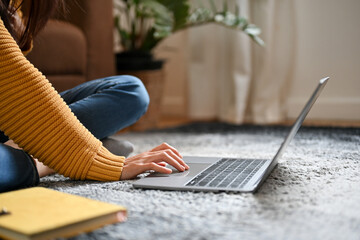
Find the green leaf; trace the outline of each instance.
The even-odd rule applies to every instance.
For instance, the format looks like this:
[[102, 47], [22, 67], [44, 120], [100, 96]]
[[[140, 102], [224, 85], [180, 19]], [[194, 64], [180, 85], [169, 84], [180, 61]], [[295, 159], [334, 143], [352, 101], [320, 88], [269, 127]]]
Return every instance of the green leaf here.
[[213, 0], [209, 0], [210, 5], [213, 13], [215, 14], [217, 11], [216, 5], [215, 4]]
[[190, 7], [188, 1], [189, 0], [156, 0], [160, 3], [165, 6], [172, 12], [174, 19], [174, 21], [173, 30], [176, 31], [181, 28], [187, 23], [187, 19], [189, 14]]
[[244, 29], [243, 30], [244, 32], [250, 35], [252, 35], [257, 36], [261, 34], [261, 32], [260, 28], [259, 28], [256, 26], [252, 24], [250, 24]]
[[147, 34], [143, 42], [143, 43], [139, 49], [142, 51], [149, 52], [162, 40], [154, 37], [155, 33], [155, 29], [151, 29]]
[[257, 36], [249, 35], [257, 44], [261, 46], [265, 46], [265, 42], [259, 37]]
[[223, 11], [224, 13], [228, 11], [228, 4], [227, 0], [224, 0], [223, 7]]
[[261, 32], [259, 28], [252, 24], [249, 24], [246, 18], [240, 16], [240, 10], [238, 4], [234, 9], [230, 9], [230, 5], [228, 4], [228, 0], [197, 0], [197, 4], [190, 7], [191, 0], [118, 0], [114, 6], [118, 9], [117, 13], [124, 17], [115, 16], [114, 20], [115, 26], [120, 36], [123, 47], [127, 50], [137, 50], [150, 51], [162, 40], [166, 38], [175, 32], [189, 27], [211, 23], [215, 23], [225, 27], [242, 31], [260, 45], [265, 45], [259, 36]]
[[189, 15], [188, 22], [191, 25], [196, 25], [196, 24], [208, 22], [213, 20], [213, 14], [209, 9], [201, 8], [197, 8]]
[[[152, 29], [155, 30], [151, 32], [153, 32], [153, 37], [162, 39], [168, 36], [172, 33], [174, 19], [173, 21], [173, 16], [170, 10], [162, 4], [156, 0], [141, 0], [137, 14], [142, 17], [146, 19], [151, 19], [153, 20], [153, 24]], [[149, 42], [149, 36], [146, 36], [145, 40], [147, 39]]]
[[168, 8], [162, 4], [155, 0], [141, 0], [138, 11], [139, 15], [144, 17], [153, 18], [157, 21], [171, 21], [173, 20], [172, 15]]

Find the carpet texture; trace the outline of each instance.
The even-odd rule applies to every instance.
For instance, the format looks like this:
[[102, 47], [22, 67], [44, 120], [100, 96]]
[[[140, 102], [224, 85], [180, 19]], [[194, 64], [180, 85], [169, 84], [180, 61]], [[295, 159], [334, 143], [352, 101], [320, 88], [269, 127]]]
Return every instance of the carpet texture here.
[[[303, 127], [292, 142], [272, 174], [256, 194], [202, 193], [132, 189], [132, 181], [104, 183], [87, 181], [73, 181], [59, 175], [43, 178], [40, 185], [46, 187], [69, 193], [126, 206], [129, 214], [127, 222], [108, 226], [90, 233], [81, 235], [73, 239], [360, 239], [360, 128], [317, 128]], [[148, 150], [166, 141], [175, 147], [184, 155], [219, 156], [259, 158], [272, 158], [290, 128], [283, 127], [238, 126], [216, 123], [210, 124], [194, 124], [178, 128], [138, 133], [128, 133], [115, 136], [116, 138], [130, 140], [136, 147], [136, 154]]]

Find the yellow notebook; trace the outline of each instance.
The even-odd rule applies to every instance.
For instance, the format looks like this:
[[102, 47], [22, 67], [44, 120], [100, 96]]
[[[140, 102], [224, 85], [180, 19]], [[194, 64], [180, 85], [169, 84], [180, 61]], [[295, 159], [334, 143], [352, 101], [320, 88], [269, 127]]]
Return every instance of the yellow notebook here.
[[60, 237], [67, 237], [74, 236], [81, 233], [90, 231], [108, 224], [124, 221], [126, 218], [126, 210], [124, 207], [69, 194], [40, 187], [14, 191], [0, 194], [0, 224], [0, 238], [19, 239], [48, 239]]

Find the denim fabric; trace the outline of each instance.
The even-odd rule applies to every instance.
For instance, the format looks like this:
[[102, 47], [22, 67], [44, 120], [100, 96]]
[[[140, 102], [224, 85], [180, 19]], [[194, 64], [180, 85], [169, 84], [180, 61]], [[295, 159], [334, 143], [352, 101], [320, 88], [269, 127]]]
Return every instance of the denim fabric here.
[[[149, 96], [144, 86], [140, 80], [133, 76], [116, 76], [90, 81], [80, 85], [72, 89], [59, 93], [75, 115], [79, 120], [93, 135], [99, 139], [105, 138], [134, 123], [146, 112], [149, 102]], [[39, 177], [33, 162], [29, 155], [25, 152], [21, 150], [17, 150], [7, 146], [0, 144], [0, 192], [37, 185], [39, 181]], [[8, 139], [0, 130], [0, 142], [6, 142]]]
[[37, 185], [39, 182], [39, 176], [34, 162], [32, 159], [25, 151], [16, 149], [0, 143], [0, 192], [3, 192], [21, 188], [24, 188]]
[[98, 139], [102, 139], [111, 135], [124, 128], [133, 124], [146, 112], [149, 102], [149, 97], [145, 88], [140, 80], [131, 76], [115, 76], [91, 81], [78, 86], [72, 89], [65, 91], [60, 94], [83, 125]]

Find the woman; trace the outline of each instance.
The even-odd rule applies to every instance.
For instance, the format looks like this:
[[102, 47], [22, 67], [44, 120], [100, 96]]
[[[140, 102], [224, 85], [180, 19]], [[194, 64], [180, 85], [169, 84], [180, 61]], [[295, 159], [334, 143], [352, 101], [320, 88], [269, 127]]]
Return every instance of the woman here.
[[[33, 37], [42, 29], [55, 7], [62, 6], [62, 0], [25, 0], [21, 1], [0, 0], [0, 181], [0, 192], [38, 185], [39, 178], [54, 171], [74, 179], [82, 180], [87, 179], [103, 181], [113, 181], [133, 178], [144, 171], [151, 170], [163, 173], [171, 173], [171, 169], [166, 168], [166, 164], [170, 164], [180, 171], [188, 169], [177, 150], [165, 143], [147, 152], [127, 158], [114, 155], [107, 150], [99, 139], [105, 139], [119, 130], [134, 123], [146, 110], [149, 101], [147, 93], [140, 80], [130, 76], [119, 76], [91, 81], [59, 94], [52, 87], [46, 78], [32, 65], [28, 62], [24, 55], [31, 50]], [[9, 138], [22, 149], [9, 146]]]

